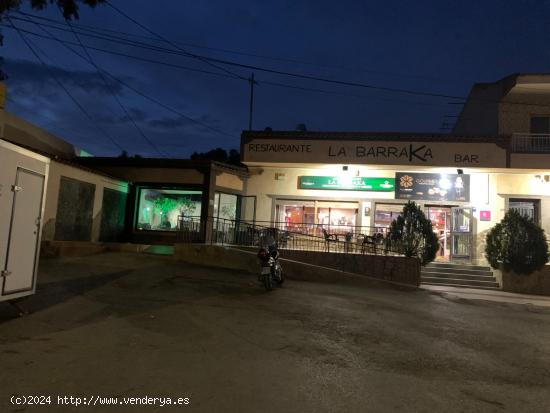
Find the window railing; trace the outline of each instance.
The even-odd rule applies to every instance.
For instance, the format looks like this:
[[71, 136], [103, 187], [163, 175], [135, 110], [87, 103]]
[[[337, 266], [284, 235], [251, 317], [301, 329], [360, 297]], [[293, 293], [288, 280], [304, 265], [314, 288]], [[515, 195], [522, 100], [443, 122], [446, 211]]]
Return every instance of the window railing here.
[[511, 151], [515, 153], [550, 153], [550, 134], [536, 134], [516, 133], [512, 135], [511, 142]]

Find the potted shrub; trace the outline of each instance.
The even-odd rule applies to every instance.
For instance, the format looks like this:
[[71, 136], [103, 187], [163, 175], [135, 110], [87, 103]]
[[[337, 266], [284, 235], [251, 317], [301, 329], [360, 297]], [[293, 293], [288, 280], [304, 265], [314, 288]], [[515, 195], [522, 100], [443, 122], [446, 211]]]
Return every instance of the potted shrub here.
[[485, 256], [491, 266], [496, 269], [501, 269], [506, 272], [512, 272], [518, 274], [530, 274], [542, 268], [548, 261], [548, 247], [546, 237], [544, 231], [528, 217], [521, 214], [515, 210], [509, 210], [501, 222], [495, 225], [487, 234], [486, 239]]
[[409, 201], [404, 207], [401, 215], [391, 223], [387, 238], [388, 248], [396, 250], [408, 257], [416, 257], [420, 259], [421, 265], [425, 265], [434, 260], [439, 248], [439, 241], [433, 230], [431, 222], [416, 203]]

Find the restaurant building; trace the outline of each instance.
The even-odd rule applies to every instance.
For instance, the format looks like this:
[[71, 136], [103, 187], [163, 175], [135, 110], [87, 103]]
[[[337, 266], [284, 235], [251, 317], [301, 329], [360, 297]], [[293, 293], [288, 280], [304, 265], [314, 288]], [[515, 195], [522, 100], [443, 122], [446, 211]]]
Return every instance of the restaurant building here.
[[241, 140], [241, 158], [250, 170], [245, 194], [257, 196], [256, 220], [278, 223], [287, 228], [308, 226], [314, 231], [320, 228], [330, 228], [332, 232], [384, 232], [409, 199], [418, 202], [432, 223], [441, 243], [439, 258], [445, 260], [456, 258], [482, 263], [486, 232], [500, 220], [508, 209], [514, 208], [529, 216], [548, 232], [550, 227], [550, 75], [513, 75], [494, 83], [474, 85], [452, 134], [280, 131], [244, 131]]

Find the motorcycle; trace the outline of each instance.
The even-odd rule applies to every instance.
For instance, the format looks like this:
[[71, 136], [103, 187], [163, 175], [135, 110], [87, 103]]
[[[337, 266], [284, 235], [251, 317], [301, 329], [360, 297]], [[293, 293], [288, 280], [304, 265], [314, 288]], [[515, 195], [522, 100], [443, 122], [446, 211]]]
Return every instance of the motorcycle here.
[[276, 242], [271, 236], [270, 239], [264, 241], [261, 245], [258, 255], [261, 265], [261, 273], [259, 279], [263, 284], [266, 290], [269, 291], [273, 289], [274, 284], [281, 286], [284, 281], [284, 276], [283, 269], [279, 261], [279, 254]]

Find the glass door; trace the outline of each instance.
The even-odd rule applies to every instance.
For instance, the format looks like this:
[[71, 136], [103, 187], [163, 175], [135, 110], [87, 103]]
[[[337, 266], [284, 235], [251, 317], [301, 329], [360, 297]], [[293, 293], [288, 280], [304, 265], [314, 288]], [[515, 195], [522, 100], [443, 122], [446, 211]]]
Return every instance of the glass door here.
[[451, 207], [439, 206], [426, 206], [426, 214], [428, 218], [431, 221], [433, 230], [439, 241], [439, 250], [435, 259], [442, 260], [449, 260], [451, 253], [451, 244], [450, 240], [451, 238], [450, 234], [451, 230]]
[[456, 258], [467, 259], [471, 259], [472, 241], [472, 208], [468, 207], [452, 207], [451, 212], [451, 259]]

